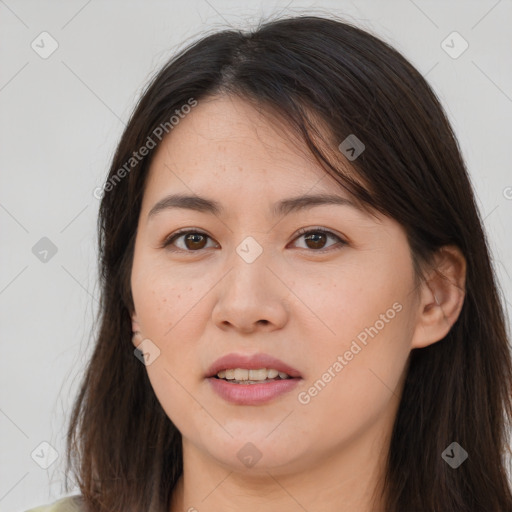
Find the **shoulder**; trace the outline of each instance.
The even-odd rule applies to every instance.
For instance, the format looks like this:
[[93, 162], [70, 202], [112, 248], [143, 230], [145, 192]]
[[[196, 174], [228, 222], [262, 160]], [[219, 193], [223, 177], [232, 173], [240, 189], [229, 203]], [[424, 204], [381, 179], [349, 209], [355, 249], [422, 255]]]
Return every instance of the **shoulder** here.
[[78, 495], [62, 498], [50, 504], [39, 506], [26, 511], [24, 512], [82, 512], [84, 509], [82, 505], [82, 497]]

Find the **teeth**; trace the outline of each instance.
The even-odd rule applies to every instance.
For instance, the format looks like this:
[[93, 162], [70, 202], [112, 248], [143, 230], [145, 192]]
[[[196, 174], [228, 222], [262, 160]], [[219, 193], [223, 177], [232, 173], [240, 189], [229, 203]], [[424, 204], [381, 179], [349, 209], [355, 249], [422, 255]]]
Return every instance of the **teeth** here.
[[238, 368], [234, 370], [234, 379], [237, 380], [248, 380], [249, 370], [245, 369]]
[[[251, 380], [264, 380], [268, 378], [272, 378], [269, 371], [265, 369], [250, 369], [248, 372], [248, 379]], [[236, 371], [235, 374], [236, 376]]]
[[223, 379], [241, 381], [262, 381], [268, 379], [275, 379], [278, 375], [282, 379], [290, 378], [289, 375], [284, 372], [280, 372], [275, 369], [268, 369], [264, 368], [260, 369], [247, 369], [237, 368], [235, 369], [230, 369], [222, 370], [217, 373], [218, 377]]

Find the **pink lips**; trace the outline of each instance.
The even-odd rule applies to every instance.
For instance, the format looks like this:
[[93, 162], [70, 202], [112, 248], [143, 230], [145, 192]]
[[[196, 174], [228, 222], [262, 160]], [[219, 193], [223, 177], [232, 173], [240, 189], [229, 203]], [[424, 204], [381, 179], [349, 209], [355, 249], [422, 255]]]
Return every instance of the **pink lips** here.
[[[294, 388], [302, 378], [299, 372], [285, 363], [267, 354], [241, 355], [232, 353], [220, 358], [211, 365], [207, 372], [206, 378], [211, 385], [213, 390], [226, 401], [240, 405], [258, 405], [269, 401]], [[216, 374], [222, 370], [235, 368], [255, 369], [264, 368], [272, 368], [288, 374], [291, 378], [270, 381], [259, 384], [238, 384], [216, 378]]]

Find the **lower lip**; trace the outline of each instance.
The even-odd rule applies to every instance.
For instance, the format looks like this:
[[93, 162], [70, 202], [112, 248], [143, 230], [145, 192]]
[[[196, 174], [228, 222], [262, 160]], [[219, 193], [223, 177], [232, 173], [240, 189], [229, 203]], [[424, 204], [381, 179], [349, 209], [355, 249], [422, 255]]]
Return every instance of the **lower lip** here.
[[255, 405], [265, 403], [283, 394], [292, 390], [299, 382], [300, 378], [293, 378], [271, 381], [266, 383], [256, 384], [239, 384], [231, 383], [223, 379], [212, 377], [207, 379], [211, 384], [215, 392], [227, 401], [233, 403], [240, 405]]

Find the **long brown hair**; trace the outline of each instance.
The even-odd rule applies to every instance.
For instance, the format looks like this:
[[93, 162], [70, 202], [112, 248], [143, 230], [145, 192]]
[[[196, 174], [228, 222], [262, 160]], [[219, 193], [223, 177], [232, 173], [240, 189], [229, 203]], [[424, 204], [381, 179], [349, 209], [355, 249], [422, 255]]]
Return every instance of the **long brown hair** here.
[[[264, 22], [251, 32], [227, 30], [210, 34], [184, 48], [157, 73], [143, 93], [119, 142], [101, 199], [98, 224], [100, 259], [101, 297], [96, 344], [72, 411], [67, 440], [67, 474], [73, 470], [88, 512], [168, 511], [173, 489], [182, 472], [181, 435], [160, 406], [148, 378], [145, 366], [134, 356], [131, 326], [132, 301], [130, 279], [135, 236], [144, 187], [154, 149], [134, 160], [134, 154], [152, 138], [158, 147], [158, 126], [172, 135], [171, 117], [186, 104], [216, 94], [234, 94], [271, 110], [291, 127], [330, 175], [366, 206], [395, 219], [406, 229], [418, 279], [438, 248], [451, 243], [459, 248], [467, 260], [466, 293], [461, 314], [447, 336], [441, 341], [411, 352], [404, 390], [394, 426], [385, 475], [385, 511], [512, 511], [512, 496], [507, 477], [507, 427], [512, 417], [511, 405], [512, 369], [504, 312], [480, 216], [457, 141], [438, 98], [420, 73], [395, 49], [371, 34], [342, 20], [306, 15]], [[314, 141], [315, 126], [309, 111], [328, 128], [330, 147], [354, 133], [365, 145], [365, 151], [349, 165], [368, 187], [344, 174]], [[470, 456], [455, 470], [440, 455], [455, 440]]]

